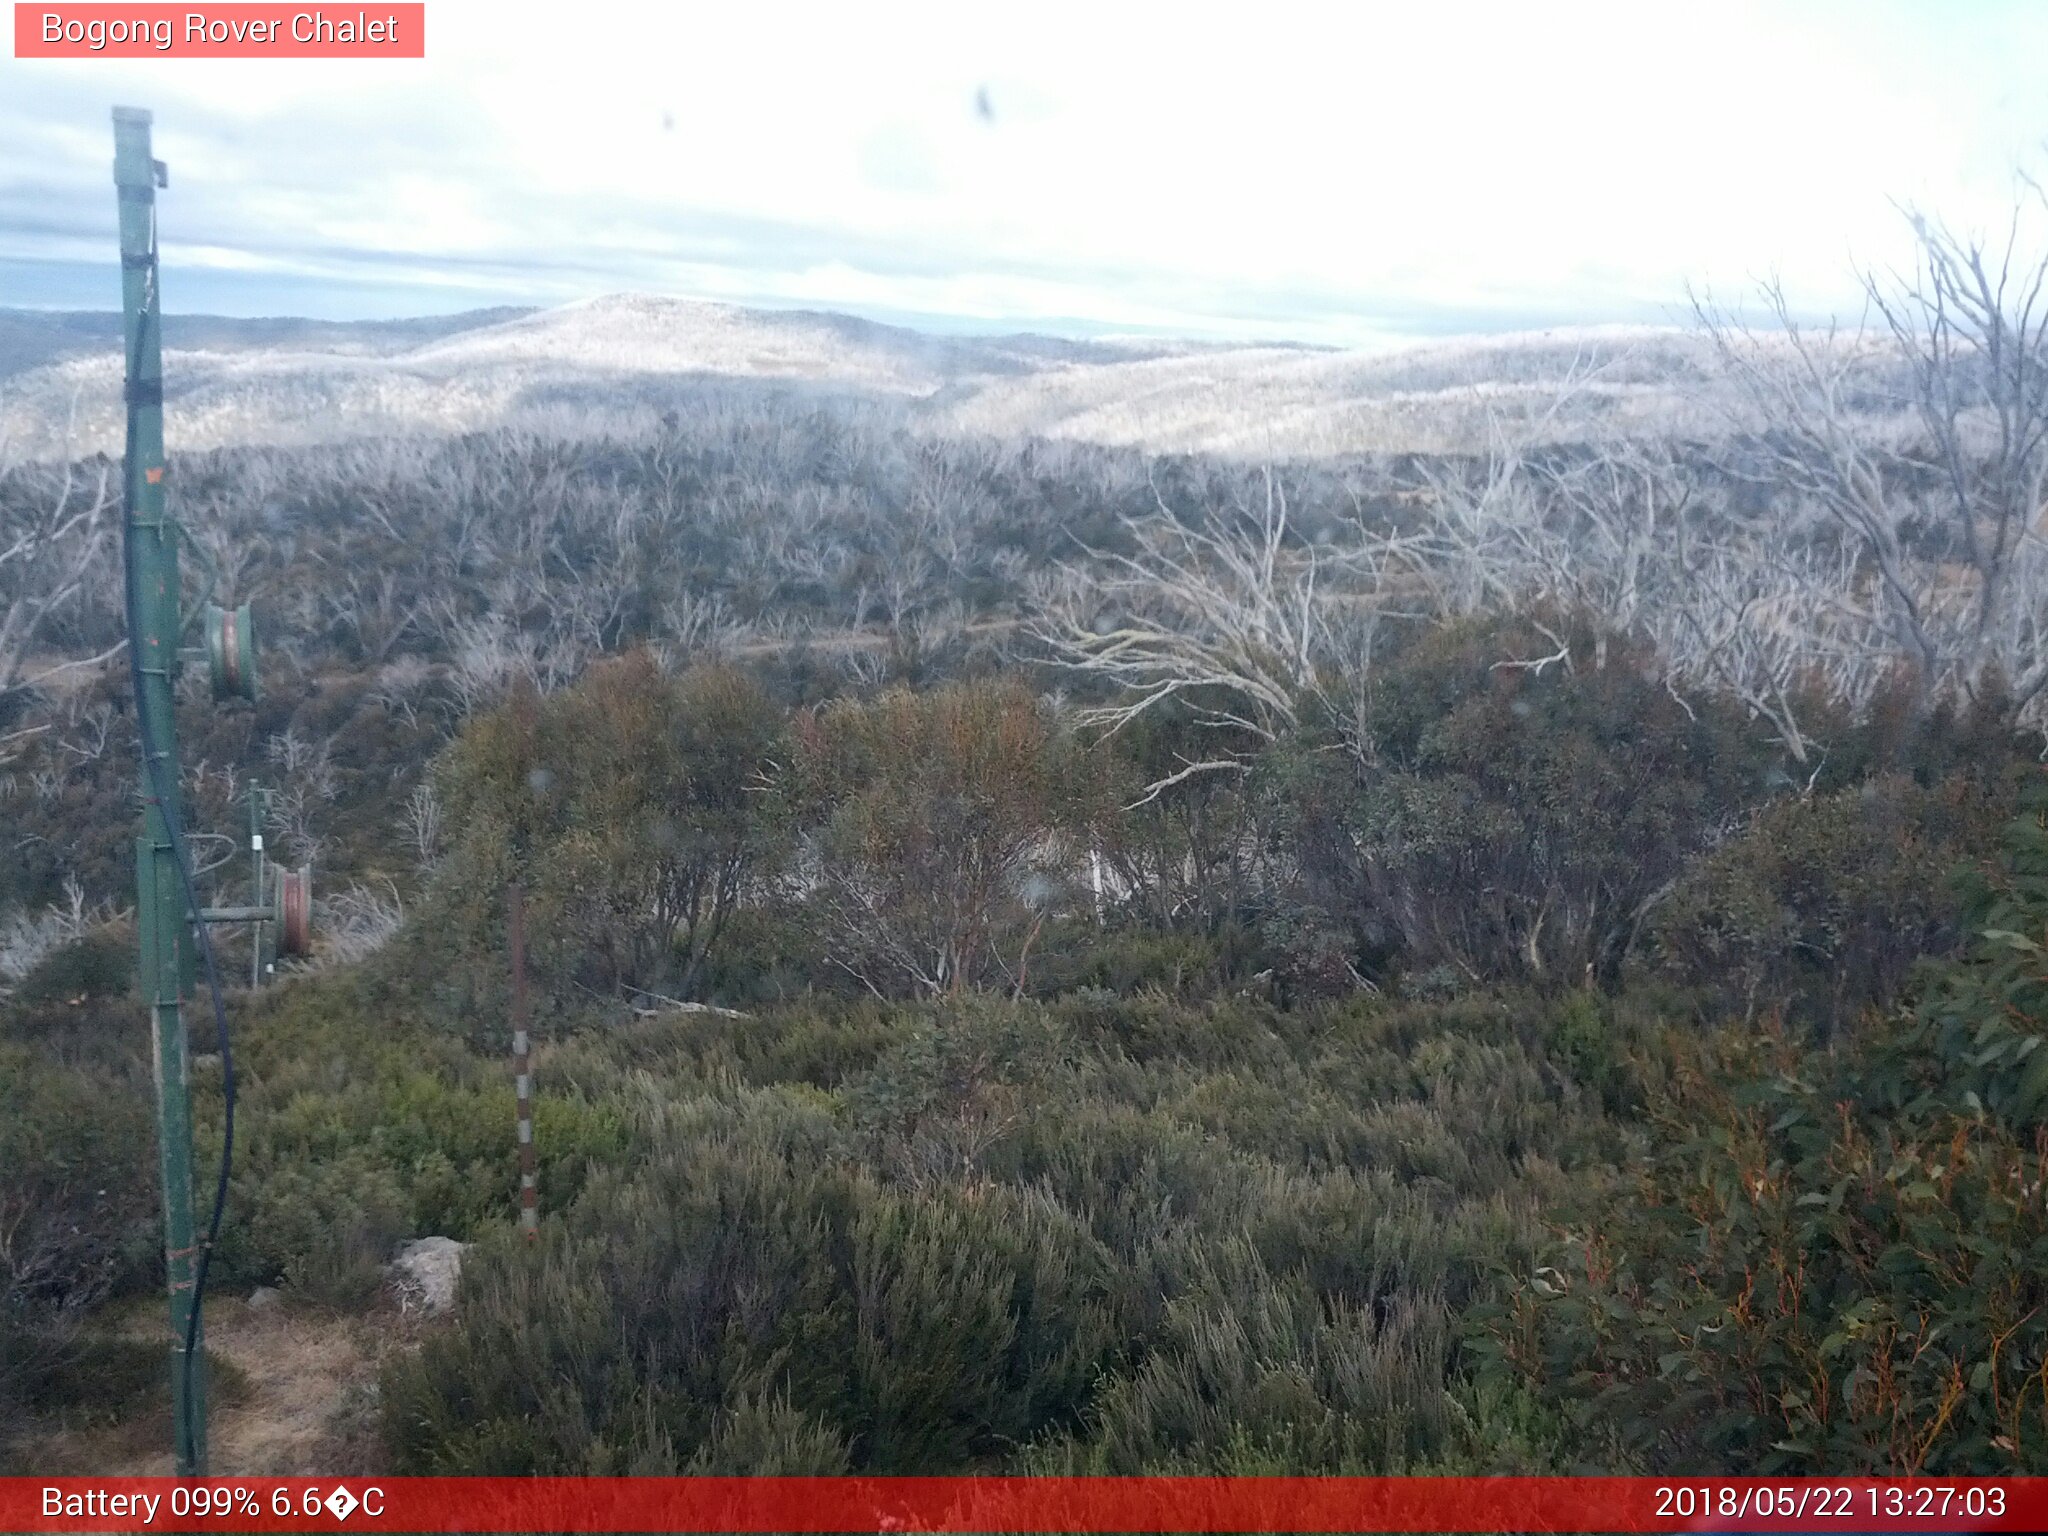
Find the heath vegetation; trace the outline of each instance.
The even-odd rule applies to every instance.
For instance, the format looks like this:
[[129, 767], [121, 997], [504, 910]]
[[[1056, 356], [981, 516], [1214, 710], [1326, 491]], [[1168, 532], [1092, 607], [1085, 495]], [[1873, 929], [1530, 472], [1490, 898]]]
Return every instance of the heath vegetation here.
[[[467, 432], [177, 454], [178, 508], [230, 596], [258, 603], [268, 670], [259, 701], [185, 712], [185, 773], [203, 885], [238, 900], [245, 782], [273, 785], [272, 846], [319, 867], [322, 939], [275, 987], [234, 994], [241, 1118], [219, 1285], [281, 1285], [289, 1306], [370, 1309], [395, 1245], [431, 1233], [470, 1242], [457, 1311], [385, 1368], [379, 1453], [400, 1472], [2038, 1472], [2048, 1467], [2047, 801], [2038, 766], [2048, 717], [2048, 323], [2012, 254], [1921, 224], [1921, 273], [1873, 284], [1874, 335], [1750, 328], [1710, 304], [1686, 345], [1506, 381], [1548, 404], [1486, 418], [1457, 450], [1237, 457], [942, 430], [878, 402], [715, 388]], [[62, 1415], [95, 1362], [94, 1309], [160, 1284], [146, 1066], [127, 926], [133, 759], [107, 464], [0, 460], [0, 1097], [0, 1445]], [[516, 1240], [505, 924], [516, 881], [530, 930], [542, 1235]], [[1708, 431], [1595, 406], [1635, 368], [1694, 398]], [[219, 1144], [219, 1064], [200, 1062], [200, 1162]]]

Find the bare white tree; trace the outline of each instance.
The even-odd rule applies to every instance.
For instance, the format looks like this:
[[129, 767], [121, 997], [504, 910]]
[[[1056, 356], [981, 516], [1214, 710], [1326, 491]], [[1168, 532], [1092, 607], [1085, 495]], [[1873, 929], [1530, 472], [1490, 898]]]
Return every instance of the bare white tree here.
[[708, 599], [686, 591], [662, 605], [660, 629], [663, 644], [680, 656], [696, 655], [709, 657], [724, 655], [745, 640], [749, 628], [727, 609], [722, 595], [714, 593]]
[[118, 913], [110, 903], [90, 904], [80, 880], [68, 873], [62, 884], [63, 896], [38, 913], [15, 913], [0, 921], [0, 998], [4, 998], [51, 953], [86, 936], [96, 928], [114, 920]]
[[[1269, 468], [1263, 501], [1208, 511], [1192, 524], [1175, 515], [1155, 487], [1156, 514], [1124, 523], [1137, 553], [1089, 552], [1089, 562], [1065, 566], [1066, 581], [1040, 589], [1042, 605], [1025, 629], [1055, 662], [1113, 686], [1119, 697], [1080, 711], [1081, 723], [1113, 732], [1168, 700], [1179, 701], [1199, 724], [1269, 744], [1299, 725], [1303, 703], [1320, 695], [1338, 642], [1332, 595], [1320, 586], [1329, 557], [1291, 535], [1286, 489]], [[1148, 797], [1199, 773], [1245, 771], [1245, 756], [1221, 748], [1215, 755], [1192, 759], [1148, 788]]]
[[386, 879], [383, 890], [357, 881], [321, 900], [320, 942], [315, 957], [308, 963], [314, 967], [351, 964], [363, 960], [387, 944], [403, 925], [405, 909], [395, 884]]
[[293, 782], [275, 793], [271, 802], [270, 826], [276, 830], [279, 843], [292, 863], [321, 863], [326, 840], [313, 826], [311, 798], [304, 784]]
[[1853, 545], [1810, 535], [1821, 515], [1792, 508], [1770, 529], [1742, 529], [1716, 534], [1679, 524], [1669, 555], [1668, 599], [1656, 605], [1645, 628], [1666, 660], [1673, 689], [1722, 691], [1768, 725], [1795, 763], [1816, 766], [1827, 745], [1816, 737], [1811, 714], [1822, 701], [1860, 711], [1899, 663], [1871, 596], [1873, 582]]
[[119, 651], [118, 644], [94, 656], [38, 663], [36, 651], [57, 619], [75, 612], [104, 573], [115, 529], [114, 511], [120, 499], [113, 464], [103, 459], [86, 465], [67, 458], [50, 465], [27, 465], [0, 439], [0, 697], [38, 683], [63, 670], [94, 664]]
[[398, 572], [386, 567], [373, 576], [354, 570], [321, 589], [320, 599], [333, 624], [352, 635], [366, 662], [381, 663], [416, 633], [424, 605], [405, 596], [406, 585]]
[[442, 807], [431, 780], [414, 785], [401, 814], [402, 833], [413, 854], [417, 868], [422, 871], [429, 869], [439, 858], [442, 847]]
[[1702, 299], [1694, 306], [1727, 374], [1752, 410], [1759, 471], [1823, 513], [1857, 554], [1873, 618], [1925, 701], [1947, 692], [1982, 699], [1993, 673], [2002, 678], [2019, 718], [2039, 719], [2048, 677], [2048, 549], [2041, 524], [2048, 495], [2048, 198], [2031, 182], [2000, 237], [1960, 234], [1932, 218], [1910, 213], [1918, 265], [1910, 272], [1864, 274], [1874, 325], [1853, 330], [1801, 325], [1780, 285], [1767, 284], [1762, 293], [1774, 328], [1764, 333]]

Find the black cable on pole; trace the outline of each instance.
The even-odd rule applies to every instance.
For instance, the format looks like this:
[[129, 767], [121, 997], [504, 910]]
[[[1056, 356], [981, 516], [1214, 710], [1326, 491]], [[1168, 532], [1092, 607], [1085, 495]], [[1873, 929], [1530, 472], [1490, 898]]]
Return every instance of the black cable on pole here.
[[[196, 928], [214, 1017], [223, 1077], [223, 1140], [213, 1205], [197, 1265], [183, 1346], [186, 1364], [181, 1380], [188, 1436], [197, 1434], [193, 1384], [200, 1368], [196, 1350], [211, 1257], [223, 1219], [229, 1185], [234, 1137], [236, 1086], [223, 993], [209, 927], [203, 919], [185, 837], [173, 792], [164, 785], [162, 756], [152, 735], [140, 648], [141, 610], [133, 551], [135, 508], [135, 403], [131, 400], [127, 413], [123, 486], [123, 528], [124, 606], [129, 635], [130, 676], [136, 704], [140, 750], [151, 797], [161, 814], [192, 925]], [[139, 367], [143, 328], [161, 320], [157, 310], [158, 245], [153, 218], [145, 279], [147, 298], [126, 361], [126, 379], [132, 383]], [[184, 1459], [196, 1464], [197, 1444], [190, 1440], [181, 1450]], [[176, 635], [167, 665], [175, 659]]]

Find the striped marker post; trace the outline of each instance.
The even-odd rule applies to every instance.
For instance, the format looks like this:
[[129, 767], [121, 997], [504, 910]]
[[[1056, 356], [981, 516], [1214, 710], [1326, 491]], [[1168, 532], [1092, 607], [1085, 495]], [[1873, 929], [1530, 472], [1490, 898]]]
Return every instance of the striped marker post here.
[[509, 887], [509, 931], [512, 973], [512, 1011], [519, 1179], [520, 1227], [529, 1243], [537, 1239], [537, 1171], [532, 1119], [530, 1044], [525, 953], [523, 886], [515, 881]]

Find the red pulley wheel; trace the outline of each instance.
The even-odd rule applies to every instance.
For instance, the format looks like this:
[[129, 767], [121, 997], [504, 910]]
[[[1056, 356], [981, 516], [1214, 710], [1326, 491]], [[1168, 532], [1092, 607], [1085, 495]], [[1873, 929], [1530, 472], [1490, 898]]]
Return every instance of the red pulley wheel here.
[[278, 953], [288, 956], [306, 956], [311, 950], [311, 869], [309, 863], [296, 871], [280, 870], [278, 896]]

